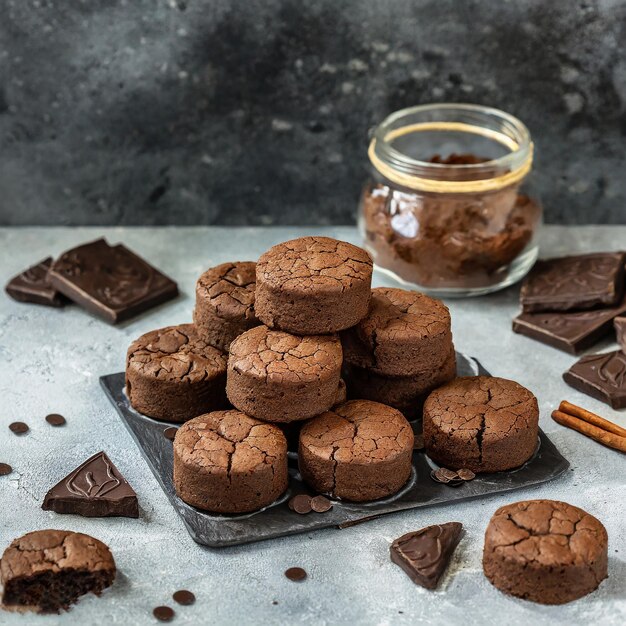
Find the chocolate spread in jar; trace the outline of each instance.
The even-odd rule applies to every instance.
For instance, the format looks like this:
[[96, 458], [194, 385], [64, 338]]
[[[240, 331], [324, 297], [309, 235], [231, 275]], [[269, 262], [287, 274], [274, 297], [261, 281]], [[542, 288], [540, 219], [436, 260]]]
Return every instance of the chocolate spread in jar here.
[[[518, 193], [518, 183], [495, 191], [478, 193], [448, 194], [401, 191], [382, 184], [371, 185], [365, 189], [362, 201], [366, 240], [377, 264], [392, 271], [402, 279], [425, 287], [438, 288], [466, 288], [488, 286], [502, 280], [502, 272], [524, 249], [531, 239], [539, 219], [540, 209], [537, 203], [527, 196]], [[443, 160], [437, 155], [431, 158], [431, 162], [445, 164], [471, 164], [487, 161], [473, 155], [453, 155]]]

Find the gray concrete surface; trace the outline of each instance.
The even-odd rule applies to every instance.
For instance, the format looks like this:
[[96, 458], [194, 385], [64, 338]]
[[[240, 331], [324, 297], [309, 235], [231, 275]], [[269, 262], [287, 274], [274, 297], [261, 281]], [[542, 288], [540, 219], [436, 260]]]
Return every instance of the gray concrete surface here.
[[429, 102], [471, 102], [499, 107], [526, 121], [537, 143], [537, 183], [550, 221], [558, 223], [626, 223], [625, 137], [626, 133], [626, 0], [315, 0], [269, 0], [244, 2], [232, 0], [3, 0], [0, 5], [0, 224], [177, 224], [352, 224], [360, 188], [366, 175], [367, 130], [398, 108]]
[[[339, 624], [554, 625], [589, 624], [622, 625], [626, 622], [626, 458], [552, 422], [550, 410], [564, 397], [626, 426], [626, 416], [568, 388], [560, 378], [574, 358], [511, 333], [510, 322], [517, 309], [517, 288], [479, 299], [449, 302], [457, 348], [478, 358], [495, 374], [515, 379], [538, 394], [542, 427], [572, 464], [570, 472], [552, 483], [509, 495], [393, 515], [344, 530], [334, 529], [220, 551], [200, 547], [191, 540], [99, 386], [98, 376], [123, 369], [125, 349], [134, 337], [156, 327], [190, 320], [195, 278], [207, 267], [232, 259], [254, 259], [270, 245], [299, 234], [314, 232], [358, 242], [356, 231], [350, 228], [304, 229], [237, 229], [197, 228], [36, 229], [0, 229], [2, 281], [35, 260], [104, 233], [113, 242], [124, 242], [178, 280], [183, 292], [181, 298], [120, 327], [109, 327], [76, 307], [54, 310], [16, 303], [0, 296], [0, 461], [11, 463], [16, 472], [0, 479], [0, 549], [25, 532], [45, 528], [65, 528], [89, 533], [110, 545], [120, 570], [118, 581], [101, 598], [87, 597], [66, 615], [37, 618], [0, 612], [0, 624], [10, 626], [29, 624], [98, 626], [102, 624], [152, 624], [151, 608], [170, 601], [170, 593], [185, 587], [197, 594], [196, 606], [177, 608], [176, 624]], [[609, 532], [609, 577], [593, 595], [562, 607], [545, 607], [510, 598], [496, 591], [481, 574], [482, 537], [490, 515], [502, 504], [523, 498], [558, 498], [582, 507], [600, 518]], [[105, 449], [139, 494], [141, 519], [84, 519], [41, 511], [40, 506], [46, 490], [90, 454]], [[416, 587], [388, 557], [389, 544], [396, 536], [429, 524], [454, 520], [463, 522], [466, 532], [440, 590], [432, 592]], [[551, 226], [542, 235], [543, 254], [620, 248], [626, 239], [626, 227], [565, 228]], [[282, 571], [291, 566], [304, 566], [310, 577], [299, 585], [286, 580]], [[48, 412], [60, 412], [69, 419], [66, 428], [53, 429], [43, 419]], [[6, 428], [14, 419], [28, 422], [32, 432], [18, 439]]]

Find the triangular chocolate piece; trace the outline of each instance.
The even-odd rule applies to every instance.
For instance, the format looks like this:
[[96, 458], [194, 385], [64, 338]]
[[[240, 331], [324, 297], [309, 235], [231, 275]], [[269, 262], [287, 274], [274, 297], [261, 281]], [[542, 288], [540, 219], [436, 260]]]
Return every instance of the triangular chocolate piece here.
[[417, 531], [406, 534], [394, 541], [391, 546], [391, 560], [402, 568], [414, 582], [428, 589], [435, 589], [450, 560], [453, 553], [460, 540], [463, 525], [457, 521], [438, 525], [430, 526]]
[[138, 503], [136, 493], [107, 456], [105, 452], [99, 452], [91, 457], [51, 489], [46, 495], [42, 506], [43, 510], [50, 510], [63, 514], [75, 514], [87, 517], [99, 517], [120, 516], [138, 518]]

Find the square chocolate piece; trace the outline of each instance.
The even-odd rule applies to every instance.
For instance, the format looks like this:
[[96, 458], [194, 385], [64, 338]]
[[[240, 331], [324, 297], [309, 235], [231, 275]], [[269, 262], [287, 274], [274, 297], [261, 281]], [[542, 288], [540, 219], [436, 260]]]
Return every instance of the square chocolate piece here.
[[112, 324], [118, 323], [177, 296], [178, 292], [177, 284], [123, 245], [110, 246], [103, 238], [66, 251], [50, 268], [49, 277], [51, 284], [66, 296], [84, 308]]
[[55, 307], [63, 307], [67, 302], [66, 298], [50, 284], [48, 277], [48, 271], [52, 263], [52, 258], [48, 257], [19, 274], [13, 277], [6, 286], [4, 291], [16, 301]]
[[614, 323], [616, 334], [617, 341], [620, 346], [622, 351], [626, 352], [626, 316], [619, 316], [614, 319]]
[[620, 350], [612, 352], [584, 356], [563, 374], [564, 381], [574, 388], [609, 405], [614, 409], [626, 408], [626, 354]]
[[513, 331], [569, 353], [576, 354], [592, 346], [603, 337], [611, 332], [613, 319], [618, 315], [626, 313], [626, 297], [618, 306], [607, 308], [576, 312], [556, 312], [522, 313], [513, 320]]
[[523, 283], [520, 294], [520, 300], [524, 312], [585, 310], [601, 306], [614, 306], [620, 301], [624, 290], [624, 274], [625, 254], [621, 252], [614, 253], [598, 253], [550, 259], [537, 262]]

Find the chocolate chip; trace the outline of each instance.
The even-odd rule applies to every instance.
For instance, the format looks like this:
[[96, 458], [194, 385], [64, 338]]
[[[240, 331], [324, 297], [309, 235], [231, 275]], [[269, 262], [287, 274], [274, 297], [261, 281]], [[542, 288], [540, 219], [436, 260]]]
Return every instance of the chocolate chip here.
[[305, 494], [299, 494], [291, 499], [289, 503], [290, 508], [297, 513], [302, 514], [309, 514], [312, 510], [311, 497]]
[[175, 427], [167, 427], [163, 432], [163, 434], [168, 440], [173, 441], [177, 432], [178, 429]]
[[332, 502], [329, 499], [322, 495], [318, 495], [311, 499], [311, 509], [318, 513], [322, 513], [326, 512], [332, 508], [333, 506]]
[[413, 449], [417, 451], [425, 449], [424, 448], [424, 439], [422, 434], [415, 434], [414, 439], [414, 444]]
[[474, 479], [476, 475], [472, 470], [465, 468], [458, 470], [457, 474], [460, 479], [464, 481], [469, 481]]
[[62, 415], [58, 414], [50, 414], [45, 417], [46, 421], [51, 425], [56, 427], [61, 426], [66, 424], [66, 419]]
[[307, 577], [307, 573], [303, 568], [297, 567], [291, 567], [285, 571], [285, 576], [292, 581], [299, 582], [303, 580]]
[[194, 604], [195, 600], [195, 595], [191, 592], [187, 590], [179, 590], [174, 593], [172, 597], [178, 604], [185, 605], [190, 605]]
[[12, 473], [12, 467], [8, 464], [4, 463], [0, 463], [0, 476], [10, 475], [8, 474]]
[[174, 617], [175, 613], [174, 610], [167, 606], [158, 606], [153, 610], [153, 614], [156, 619], [160, 621], [167, 622], [171, 621]]
[[457, 478], [458, 478], [458, 476], [457, 472], [446, 468], [440, 468], [438, 471], [439, 476], [441, 476], [451, 481]]
[[9, 428], [14, 434], [19, 435], [26, 433], [29, 429], [28, 425], [23, 422], [14, 422], [9, 425]]

